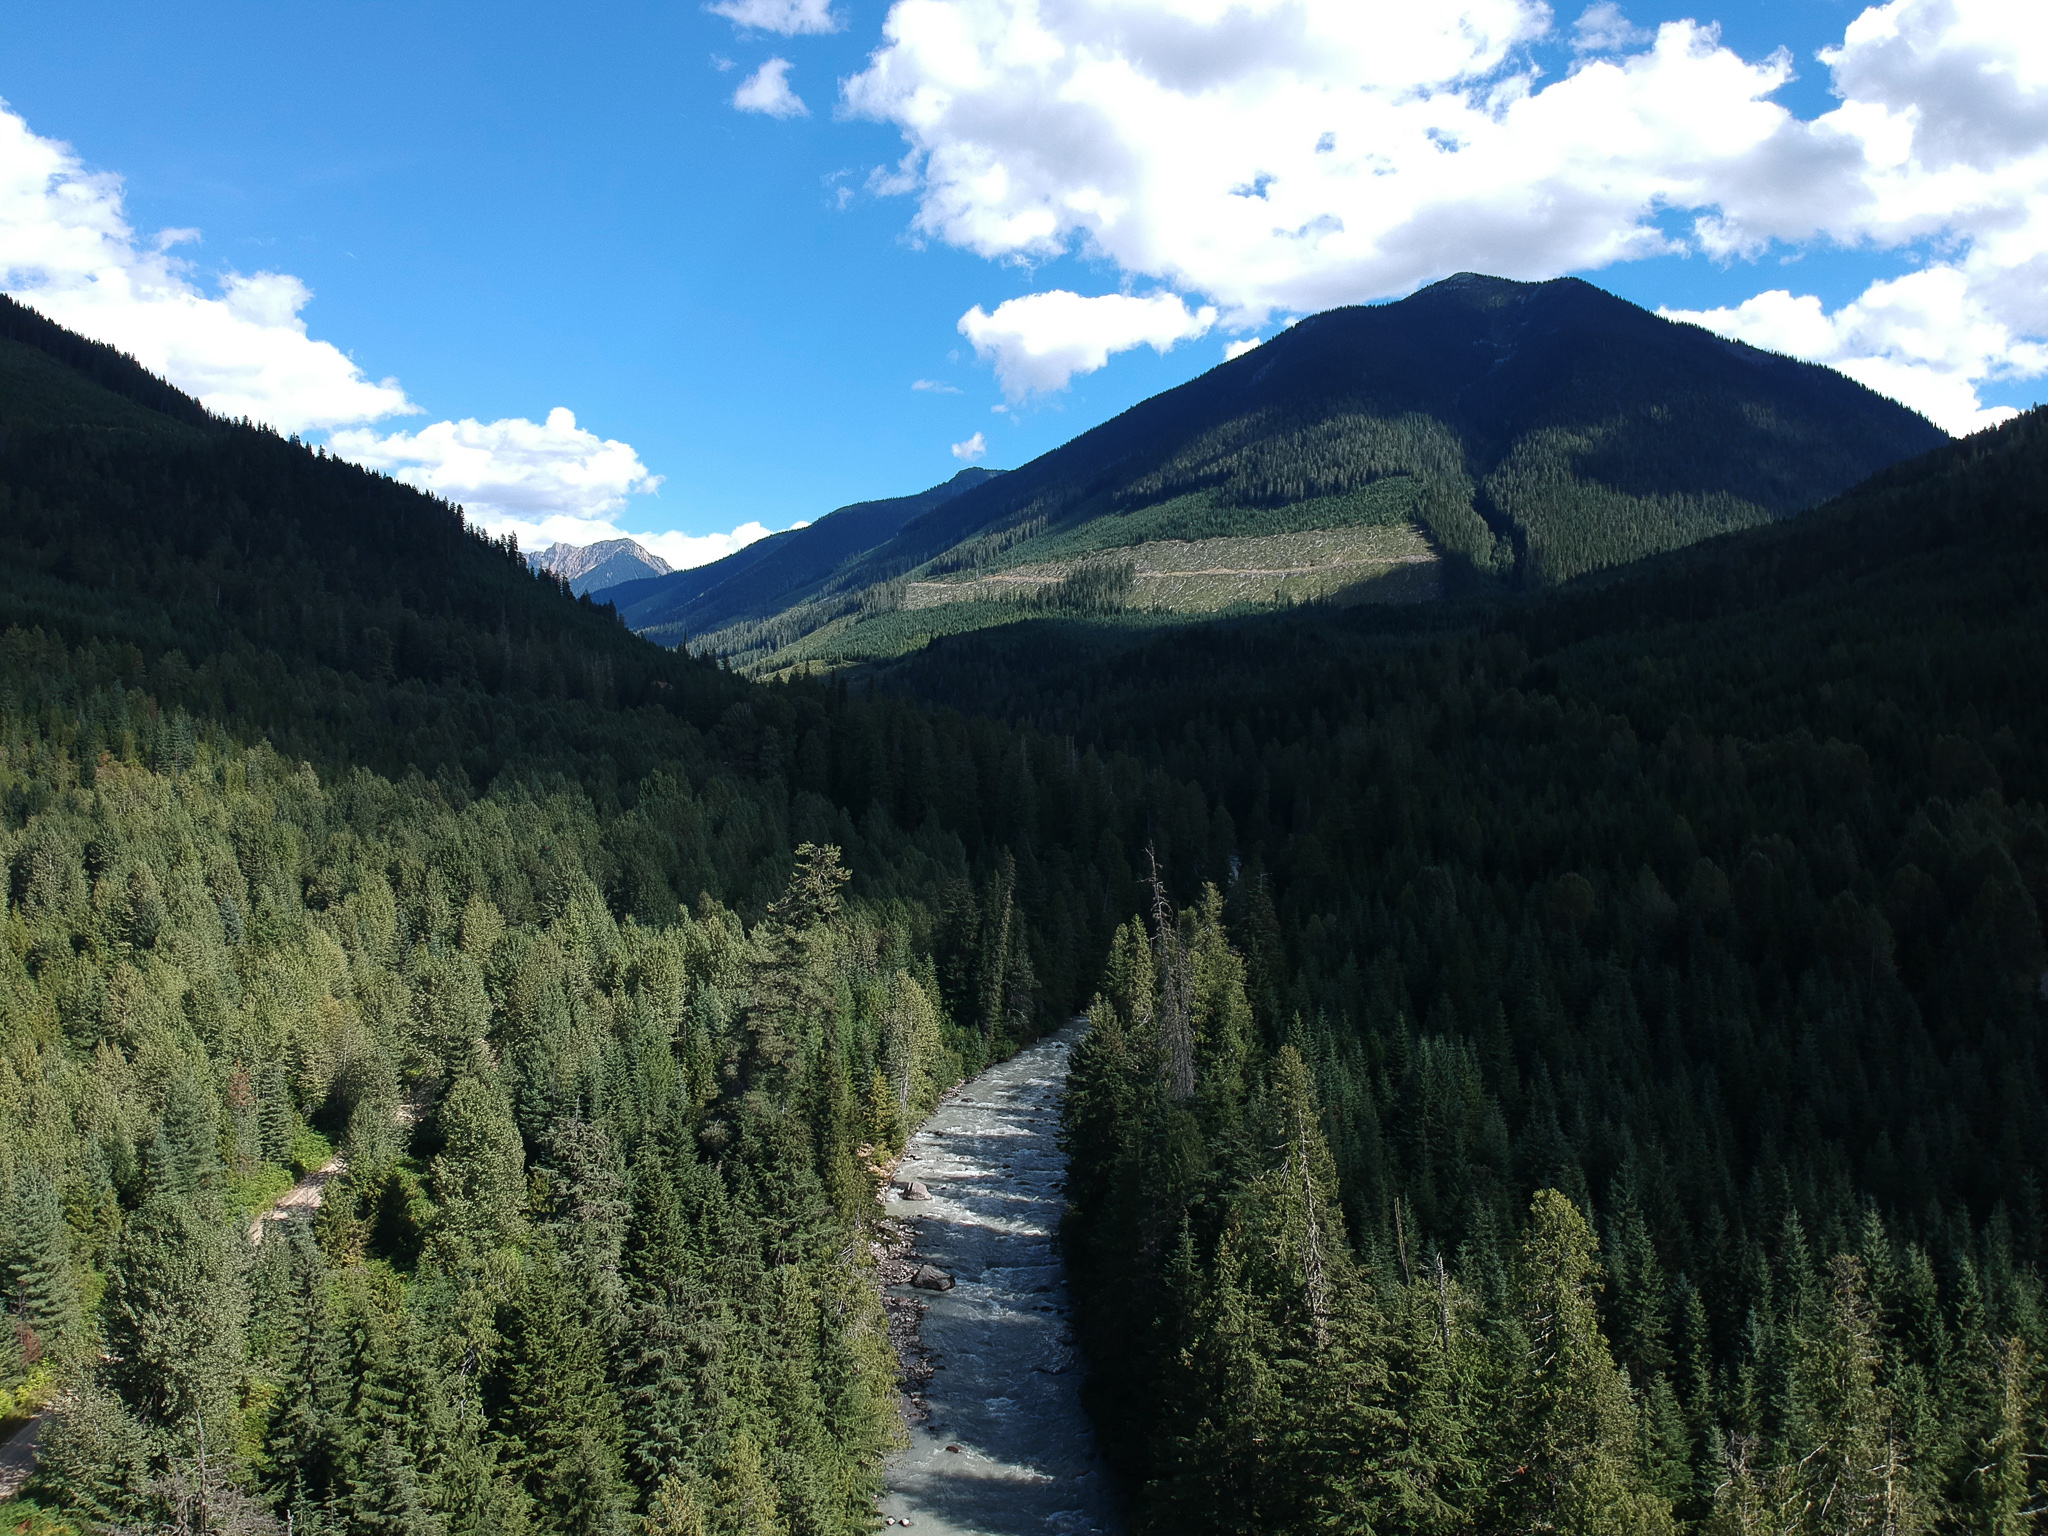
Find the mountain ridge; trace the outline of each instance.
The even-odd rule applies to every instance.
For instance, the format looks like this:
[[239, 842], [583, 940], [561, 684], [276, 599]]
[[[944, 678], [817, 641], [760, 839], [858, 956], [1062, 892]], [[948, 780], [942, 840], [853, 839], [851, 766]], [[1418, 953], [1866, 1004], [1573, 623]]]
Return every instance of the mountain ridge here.
[[512, 762], [581, 770], [594, 760], [574, 751], [607, 709], [717, 716], [740, 685], [709, 666], [643, 641], [553, 573], [532, 571], [511, 540], [491, 538], [448, 501], [260, 426], [218, 418], [117, 350], [80, 338], [10, 300], [0, 311], [0, 628], [104, 649], [111, 677], [150, 676], [163, 708], [223, 716], [314, 763], [370, 763], [399, 774], [412, 767], [458, 784], [493, 778]]
[[674, 567], [633, 540], [623, 537], [580, 546], [559, 542], [528, 555], [529, 564], [535, 569], [548, 571], [569, 583], [571, 592], [579, 596], [609, 589], [627, 581], [670, 574]]
[[[1068, 573], [1148, 541], [1291, 534], [1335, 527], [1414, 525], [1430, 540], [1444, 592], [1545, 587], [1724, 531], [1793, 516], [1888, 465], [1949, 440], [1927, 420], [1840, 374], [1662, 318], [1573, 277], [1526, 284], [1463, 273], [1391, 304], [1343, 307], [1306, 318], [1257, 348], [1136, 406], [1016, 469], [926, 510], [800, 592], [776, 614], [691, 625], [691, 642], [735, 656], [750, 671], [915, 643], [924, 629], [903, 615], [906, 581], [921, 582], [920, 608], [948, 595], [928, 583], [951, 578], [986, 614], [951, 613], [948, 632], [1002, 619], [981, 585], [959, 578], [1033, 563]], [[1370, 599], [1374, 567], [1338, 574]]]
[[678, 643], [684, 635], [761, 615], [773, 600], [816, 590], [841, 564], [894, 534], [908, 520], [996, 478], [999, 472], [976, 467], [961, 470], [948, 480], [914, 495], [856, 503], [840, 507], [802, 528], [776, 533], [708, 566], [623, 584], [612, 596], [628, 626], [661, 642]]

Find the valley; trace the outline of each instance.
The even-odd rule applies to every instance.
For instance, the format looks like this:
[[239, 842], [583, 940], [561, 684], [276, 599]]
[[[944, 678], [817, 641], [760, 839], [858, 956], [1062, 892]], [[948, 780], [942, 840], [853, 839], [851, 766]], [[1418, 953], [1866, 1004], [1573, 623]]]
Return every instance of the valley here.
[[908, 1199], [892, 1188], [887, 1211], [913, 1228], [913, 1262], [934, 1266], [951, 1285], [940, 1292], [897, 1287], [919, 1305], [921, 1357], [936, 1367], [909, 1403], [909, 1446], [891, 1456], [881, 1514], [937, 1536], [1111, 1536], [1122, 1529], [1113, 1490], [1079, 1391], [1084, 1367], [1072, 1334], [1069, 1296], [1057, 1246], [1064, 1166], [1057, 1140], [1069, 1056], [1086, 1020], [1076, 1020], [946, 1095], [935, 1115], [908, 1140], [898, 1180], [928, 1187], [930, 1201]]
[[[2048, 694], [2048, 411], [1956, 440], [1845, 378], [1666, 322], [1587, 286], [1465, 276], [1390, 305], [1325, 313], [1029, 463], [838, 511], [716, 563], [583, 592], [447, 502], [261, 427], [214, 417], [127, 358], [0, 299], [0, 1393], [47, 1408], [6, 1518], [51, 1536], [147, 1528], [366, 1536], [856, 1536], [884, 1518], [944, 1531], [1044, 1530], [1745, 1535], [2020, 1529], [2048, 1494], [2048, 933]], [[882, 1293], [906, 1278], [884, 1218], [915, 1221], [931, 1374], [904, 1369]], [[893, 1164], [935, 1198], [883, 1200]]]

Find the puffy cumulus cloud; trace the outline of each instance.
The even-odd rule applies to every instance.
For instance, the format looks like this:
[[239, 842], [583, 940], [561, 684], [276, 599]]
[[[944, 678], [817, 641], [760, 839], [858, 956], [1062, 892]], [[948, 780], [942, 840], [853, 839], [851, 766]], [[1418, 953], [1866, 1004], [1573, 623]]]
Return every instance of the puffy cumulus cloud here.
[[126, 222], [119, 177], [87, 170], [68, 145], [35, 135], [20, 116], [0, 104], [0, 287], [69, 328], [116, 346], [223, 416], [252, 418], [287, 432], [328, 431], [335, 452], [471, 506], [483, 522], [531, 536], [546, 527], [556, 539], [586, 533], [634, 492], [651, 491], [659, 484], [628, 445], [580, 431], [569, 411], [556, 409], [546, 421], [442, 422], [411, 433], [382, 433], [363, 424], [421, 412], [394, 378], [373, 382], [337, 347], [309, 336], [300, 314], [313, 295], [297, 277], [276, 272], [224, 273], [210, 294], [200, 286], [193, 266], [170, 253], [198, 239], [198, 231], [172, 227], [145, 239]]
[[1760, 294], [1737, 306], [1707, 311], [1660, 310], [1667, 318], [1690, 322], [1761, 347], [1828, 364], [1915, 409], [1952, 434], [1963, 435], [2016, 415], [2010, 408], [1981, 409], [1974, 382], [1985, 378], [2030, 376], [2048, 370], [2048, 347], [2019, 337], [1973, 292], [1968, 274], [1952, 266], [1940, 266], [1874, 284], [1858, 299], [1829, 314], [1818, 298], [1779, 289]]
[[[1544, 78], [1527, 46], [1553, 32], [1541, 0], [1452, 0], [1440, 6], [1365, 6], [1346, 0], [895, 0], [868, 68], [844, 83], [847, 109], [900, 128], [907, 154], [868, 185], [917, 196], [916, 231], [995, 259], [1038, 260], [1076, 251], [1217, 305], [1227, 323], [1252, 329], [1275, 314], [1396, 295], [1461, 268], [1532, 279], [1684, 250], [1728, 261], [1757, 257], [1781, 241], [1917, 251], [1961, 275], [1968, 304], [2012, 344], [1970, 363], [1895, 350], [1855, 354], [1875, 377], [1888, 358], [1894, 387], [1928, 393], [1985, 380], [2039, 368], [2028, 346], [2048, 332], [2048, 31], [2033, 22], [2034, 0], [1899, 0], [1863, 11], [1821, 57], [1841, 104], [1806, 121], [1773, 99], [1795, 67], [1784, 51], [1753, 61], [1720, 44], [1717, 29], [1685, 19], [1644, 34], [1612, 3], [1592, 5], [1571, 32], [1578, 61], [1562, 77]], [[1875, 336], [1867, 315], [1903, 299], [1875, 288], [1831, 335]]]
[[951, 456], [971, 464], [985, 457], [988, 450], [984, 432], [978, 431], [968, 439], [951, 445]]
[[477, 520], [489, 526], [517, 523], [531, 526], [549, 518], [584, 524], [606, 518], [624, 505], [629, 495], [655, 491], [662, 478], [649, 472], [629, 444], [600, 437], [578, 426], [572, 411], [557, 406], [541, 424], [525, 419], [442, 421], [412, 433], [351, 429], [334, 432], [329, 443], [337, 454], [468, 507]]
[[[770, 534], [772, 530], [757, 521], [749, 521], [728, 532], [692, 535], [677, 532], [616, 534], [600, 533], [584, 538], [582, 542], [594, 542], [599, 538], [619, 536], [631, 537], [643, 547], [660, 556], [675, 569], [688, 569], [721, 559]], [[799, 528], [809, 525], [799, 522], [791, 526]]]
[[731, 100], [738, 110], [758, 112], [780, 119], [808, 116], [808, 108], [788, 84], [787, 75], [791, 65], [787, 59], [772, 57], [742, 83]]
[[1715, 254], [1748, 254], [1781, 242], [1819, 238], [1880, 248], [1931, 247], [1938, 258], [1916, 272], [1875, 282], [1853, 301], [1829, 314], [1818, 298], [1777, 289], [1730, 308], [1679, 315], [1722, 332], [1833, 366], [1922, 411], [1951, 433], [1973, 430], [2014, 414], [1981, 406], [1979, 390], [1985, 382], [2036, 377], [2048, 369], [2048, 29], [2028, 24], [2023, 8], [1993, 0], [1898, 0], [1863, 12], [1847, 27], [1842, 45], [1822, 52], [1843, 105], [1788, 136], [1787, 163], [1802, 142], [1831, 150], [1804, 179], [1776, 161], [1777, 182], [1699, 222], [1700, 242]]
[[1739, 162], [1787, 118], [1768, 98], [1790, 73], [1787, 61], [1744, 62], [1691, 22], [1668, 24], [1643, 54], [1592, 61], [1540, 92], [1519, 47], [1547, 31], [1549, 9], [1530, 0], [1471, 0], [1438, 6], [1360, 6], [1352, 0], [1251, 0], [1235, 6], [1167, 0], [1073, 0], [1056, 8], [1025, 0], [896, 0], [869, 68], [845, 83], [850, 110], [899, 125], [910, 148], [899, 175], [916, 178], [919, 231], [994, 258], [1044, 258], [1077, 248], [1219, 304], [1231, 320], [1254, 324], [1278, 309], [1309, 310], [1402, 291], [1461, 267], [1536, 277], [1670, 248], [1652, 215], [1666, 201], [1691, 203], [1716, 164]]
[[707, 7], [708, 12], [730, 19], [739, 27], [791, 36], [805, 34], [829, 34], [843, 29], [845, 20], [830, 10], [829, 0], [719, 0]]
[[33, 134], [22, 117], [0, 104], [0, 287], [61, 324], [124, 350], [225, 417], [249, 417], [292, 433], [416, 412], [396, 379], [372, 380], [336, 346], [311, 338], [299, 313], [313, 296], [299, 279], [279, 272], [227, 273], [212, 293], [201, 287], [192, 264], [172, 252], [197, 239], [197, 231], [172, 228], [145, 239], [126, 221], [120, 178], [87, 170], [68, 145]]
[[1224, 354], [1225, 361], [1231, 361], [1257, 348], [1262, 343], [1259, 337], [1251, 337], [1230, 342], [1225, 345]]
[[680, 569], [717, 561], [773, 531], [754, 520], [723, 533], [635, 532], [619, 519], [632, 496], [655, 492], [663, 478], [649, 472], [629, 444], [600, 437], [579, 426], [570, 410], [556, 407], [540, 424], [524, 418], [437, 423], [412, 433], [352, 429], [335, 432], [329, 441], [337, 454], [463, 505], [472, 520], [494, 534], [515, 534], [524, 548], [538, 549], [554, 543], [586, 545], [608, 539], [628, 537]]
[[1163, 354], [1178, 342], [1205, 334], [1216, 322], [1217, 311], [1209, 305], [1193, 311], [1175, 294], [1085, 296], [1064, 290], [1052, 290], [1006, 300], [991, 315], [977, 305], [958, 322], [958, 331], [969, 339], [979, 356], [992, 360], [1006, 397], [1014, 402], [1032, 393], [1062, 389], [1073, 375], [1101, 369], [1111, 354], [1147, 344]]

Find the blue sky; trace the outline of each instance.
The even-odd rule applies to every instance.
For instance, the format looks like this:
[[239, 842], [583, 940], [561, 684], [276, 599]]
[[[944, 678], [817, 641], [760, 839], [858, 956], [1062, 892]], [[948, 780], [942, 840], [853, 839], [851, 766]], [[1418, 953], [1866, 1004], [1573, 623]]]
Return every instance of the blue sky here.
[[[742, 22], [689, 3], [567, 11], [514, 4], [181, 8], [77, 2], [14, 8], [0, 46], [0, 95], [15, 123], [0, 160], [0, 273], [8, 290], [129, 349], [225, 409], [235, 403], [466, 501], [533, 544], [580, 532], [724, 536], [663, 545], [678, 560], [721, 552], [744, 525], [779, 529], [853, 500], [916, 491], [978, 460], [1015, 466], [1315, 307], [1388, 297], [1465, 266], [1541, 277], [1574, 270], [1636, 302], [1710, 315], [1721, 330], [1833, 362], [1961, 427], [2041, 396], [2048, 70], [2037, 7], [1990, 0], [1902, 0], [1875, 19], [1833, 0], [1545, 12], [1526, 0], [1399, 8], [1313, 0], [1112, 4], [1094, 0], [729, 0]], [[64, 197], [98, 203], [95, 255], [46, 224]], [[1844, 61], [1854, 134], [1820, 53], [1856, 24]], [[1271, 130], [1226, 196], [1201, 178]], [[1422, 95], [1445, 172], [1417, 165]], [[118, 304], [95, 262], [133, 269]]]

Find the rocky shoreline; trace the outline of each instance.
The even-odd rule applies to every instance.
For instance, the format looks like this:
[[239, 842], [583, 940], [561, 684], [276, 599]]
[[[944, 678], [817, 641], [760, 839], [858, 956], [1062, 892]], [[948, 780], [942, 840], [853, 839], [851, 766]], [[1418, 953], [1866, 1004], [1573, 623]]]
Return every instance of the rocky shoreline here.
[[[936, 1369], [936, 1358], [922, 1339], [922, 1324], [930, 1303], [898, 1288], [910, 1287], [923, 1262], [915, 1256], [914, 1234], [908, 1221], [885, 1216], [876, 1223], [883, 1240], [871, 1244], [888, 1325], [889, 1338], [898, 1360], [906, 1422], [913, 1427], [930, 1420], [926, 1389]], [[887, 1199], [887, 1185], [877, 1199]]]

